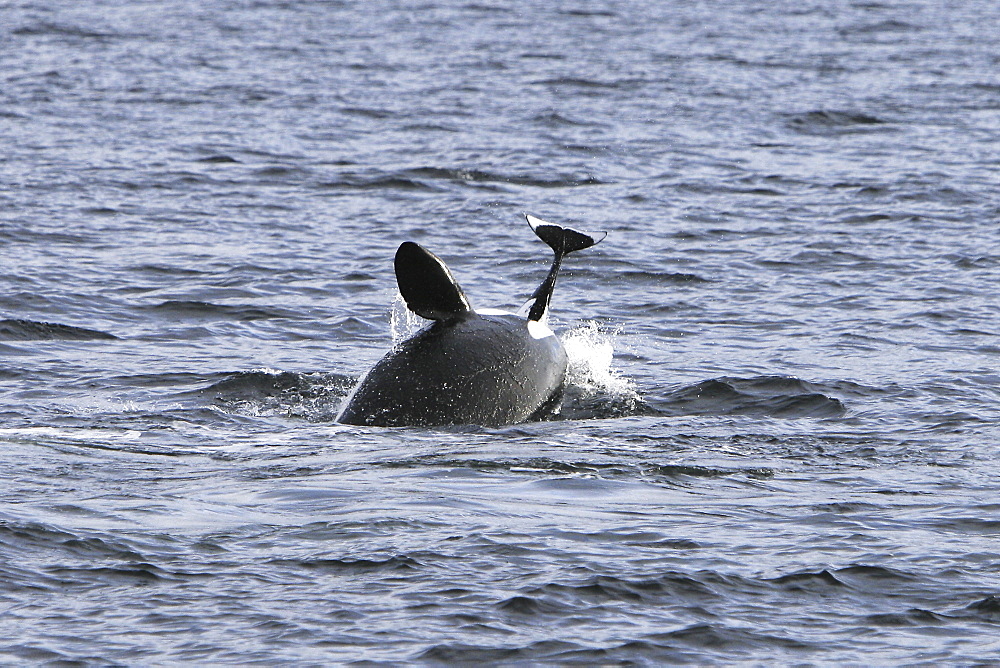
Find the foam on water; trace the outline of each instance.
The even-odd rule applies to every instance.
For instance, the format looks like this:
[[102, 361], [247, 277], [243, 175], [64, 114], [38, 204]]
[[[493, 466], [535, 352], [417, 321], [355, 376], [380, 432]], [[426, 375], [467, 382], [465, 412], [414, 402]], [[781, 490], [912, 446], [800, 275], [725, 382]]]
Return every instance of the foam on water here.
[[616, 333], [602, 330], [598, 322], [589, 321], [563, 334], [561, 338], [568, 357], [567, 383], [590, 393], [603, 392], [618, 398], [639, 398], [634, 383], [614, 367], [614, 344]]

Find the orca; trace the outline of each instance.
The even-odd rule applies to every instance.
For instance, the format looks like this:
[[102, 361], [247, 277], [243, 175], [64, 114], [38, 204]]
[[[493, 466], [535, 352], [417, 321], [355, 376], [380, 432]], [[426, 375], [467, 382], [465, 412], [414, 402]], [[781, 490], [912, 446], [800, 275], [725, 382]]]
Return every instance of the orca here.
[[465, 424], [491, 426], [514, 424], [545, 416], [559, 406], [568, 361], [561, 342], [546, 323], [551, 297], [564, 256], [600, 243], [607, 233], [588, 234], [546, 222], [526, 213], [526, 219], [538, 237], [550, 247], [555, 255], [547, 276], [520, 311], [513, 313], [492, 309], [474, 310], [459, 284], [441, 259], [415, 242], [402, 242], [395, 255], [394, 266], [399, 291], [409, 310], [431, 323], [390, 350], [358, 383], [346, 399], [336, 420], [342, 424], [374, 426], [437, 426]]

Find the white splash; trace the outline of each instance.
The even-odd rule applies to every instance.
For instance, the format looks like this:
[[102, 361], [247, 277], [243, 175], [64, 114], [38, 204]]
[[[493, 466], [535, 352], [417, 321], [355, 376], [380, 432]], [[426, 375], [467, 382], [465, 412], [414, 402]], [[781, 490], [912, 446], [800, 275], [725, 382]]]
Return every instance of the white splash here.
[[392, 341], [394, 345], [399, 343], [413, 334], [428, 322], [408, 309], [401, 295], [397, 292], [394, 300], [390, 308], [390, 315], [389, 324]]
[[631, 398], [638, 396], [631, 381], [613, 367], [613, 343], [615, 332], [602, 331], [596, 322], [590, 321], [569, 331], [561, 337], [568, 359], [567, 384], [581, 389], [589, 393], [604, 392], [616, 397]]

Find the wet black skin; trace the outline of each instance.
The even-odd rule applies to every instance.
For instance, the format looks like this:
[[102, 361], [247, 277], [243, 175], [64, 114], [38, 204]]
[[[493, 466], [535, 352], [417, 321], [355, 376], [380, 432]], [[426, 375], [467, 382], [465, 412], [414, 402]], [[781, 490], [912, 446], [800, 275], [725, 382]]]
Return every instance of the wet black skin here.
[[495, 426], [523, 422], [545, 410], [559, 396], [566, 370], [566, 353], [555, 335], [535, 339], [528, 330], [528, 321], [521, 315], [479, 315], [471, 311], [462, 317], [433, 323], [389, 352], [361, 381], [338, 419], [341, 423], [377, 426], [425, 426], [459, 424]]

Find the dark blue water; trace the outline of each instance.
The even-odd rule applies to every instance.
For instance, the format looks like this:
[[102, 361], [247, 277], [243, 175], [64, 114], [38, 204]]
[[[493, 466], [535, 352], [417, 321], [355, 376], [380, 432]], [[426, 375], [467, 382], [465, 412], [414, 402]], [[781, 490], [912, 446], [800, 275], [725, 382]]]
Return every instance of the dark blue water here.
[[[722, 3], [350, 2], [83, 3], [20, 0], [0, 9], [0, 663], [82, 665], [419, 663], [428, 664], [988, 664], [1000, 657], [1000, 373], [1000, 193], [1000, 5], [986, 2]], [[365, 429], [332, 422], [345, 393], [403, 329], [390, 260], [400, 241], [415, 240], [445, 258], [476, 306], [519, 307], [544, 276], [549, 255], [523, 222], [524, 210], [556, 223], [610, 232], [602, 245], [570, 258], [553, 300], [553, 322], [573, 356], [571, 387], [558, 419], [505, 428]]]

